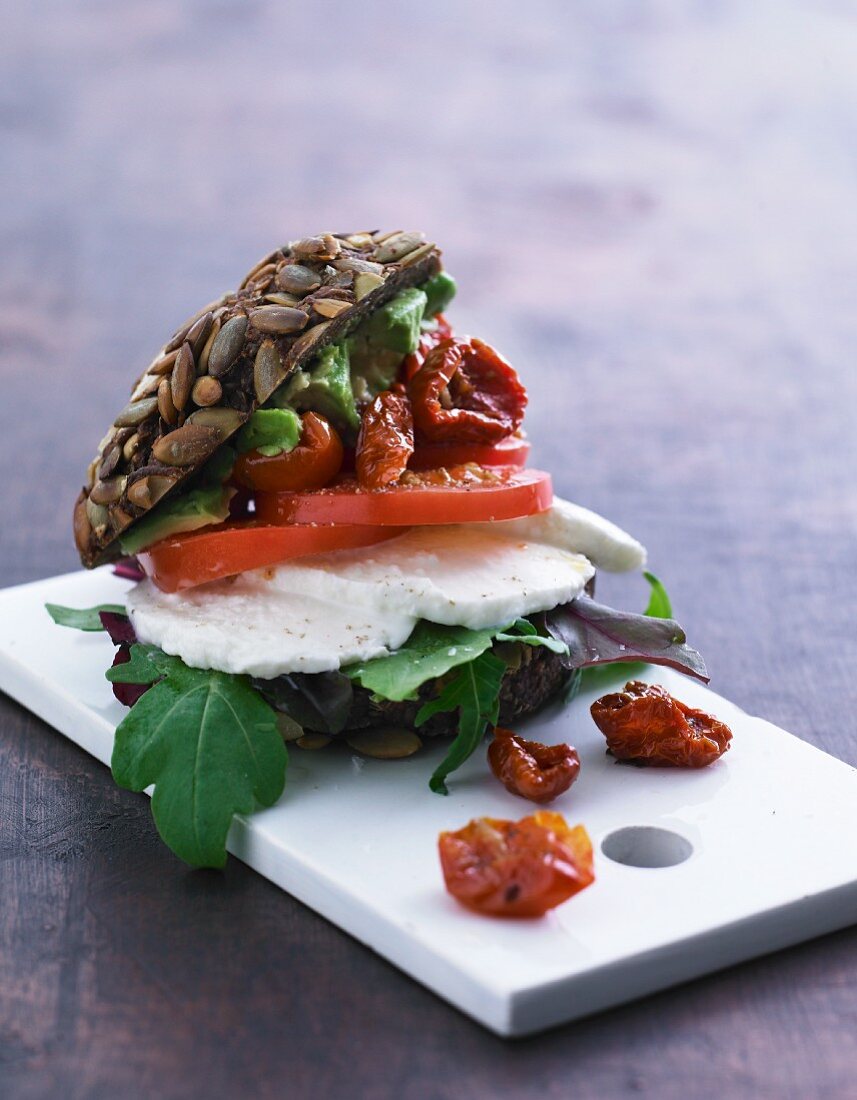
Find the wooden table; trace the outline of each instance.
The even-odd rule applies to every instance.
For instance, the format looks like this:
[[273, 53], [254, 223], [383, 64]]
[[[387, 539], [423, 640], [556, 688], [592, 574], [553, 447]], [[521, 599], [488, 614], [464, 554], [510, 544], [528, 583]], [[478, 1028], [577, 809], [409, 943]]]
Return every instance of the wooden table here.
[[[37, 5], [5, 5], [2, 41], [2, 347], [0, 583], [11, 584], [75, 568], [69, 509], [95, 444], [152, 351], [181, 318], [232, 282], [274, 242], [326, 228], [421, 226], [442, 243], [461, 288], [453, 319], [503, 348], [529, 380], [535, 461], [555, 471], [558, 490], [611, 516], [643, 539], [691, 637], [708, 658], [716, 690], [851, 763], [857, 763], [855, 696], [857, 212], [853, 131], [857, 25], [845, 6], [793, 4], [467, 4], [201, 4], [45, 0]], [[4, 697], [0, 702], [0, 1092], [13, 1097], [496, 1097], [840, 1097], [857, 1095], [857, 931], [843, 932], [522, 1043], [502, 1043], [233, 860], [224, 873], [190, 873], [156, 839], [146, 799], [117, 790], [106, 770]], [[601, 592], [634, 608], [644, 599], [641, 583], [614, 579]]]

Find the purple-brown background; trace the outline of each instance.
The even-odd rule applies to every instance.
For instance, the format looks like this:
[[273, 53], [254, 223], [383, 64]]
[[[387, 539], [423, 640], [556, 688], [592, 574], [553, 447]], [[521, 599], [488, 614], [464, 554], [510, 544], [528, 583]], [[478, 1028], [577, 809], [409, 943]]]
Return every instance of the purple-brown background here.
[[[461, 288], [452, 318], [505, 350], [529, 381], [535, 463], [553, 470], [558, 491], [604, 512], [640, 536], [722, 693], [851, 763], [857, 763], [854, 628], [857, 514], [857, 5], [844, 2], [724, 2], [330, 3], [6, 0], [0, 5], [0, 378], [0, 583], [10, 584], [75, 568], [69, 509], [95, 445], [150, 355], [183, 317], [229, 285], [274, 243], [321, 229], [421, 227], [442, 244]], [[18, 1097], [244, 1096], [448, 1098], [517, 1097], [854, 1096], [857, 1061], [857, 932], [844, 932], [523, 1043], [498, 1041], [233, 860], [224, 875], [189, 873], [158, 843], [144, 798], [117, 791], [104, 769], [5, 698], [0, 700], [0, 1092]], [[601, 590], [633, 607], [645, 598], [640, 583], [612, 581]]]

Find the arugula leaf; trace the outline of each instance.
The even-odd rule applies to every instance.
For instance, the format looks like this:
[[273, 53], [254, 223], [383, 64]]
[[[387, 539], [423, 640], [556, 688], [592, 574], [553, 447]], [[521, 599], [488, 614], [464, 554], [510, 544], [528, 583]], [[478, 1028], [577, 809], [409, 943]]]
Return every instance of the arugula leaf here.
[[117, 614], [126, 615], [126, 610], [124, 606], [117, 604], [104, 604], [86, 609], [77, 609], [46, 602], [45, 607], [54, 622], [59, 625], [88, 632], [97, 632], [105, 629], [100, 617], [100, 612], [109, 612]]
[[650, 599], [644, 615], [651, 617], [663, 619], [672, 619], [673, 615], [671, 602], [663, 583], [652, 573], [644, 570], [643, 575], [651, 587]]
[[353, 687], [350, 679], [339, 670], [312, 674], [296, 673], [283, 675], [271, 680], [255, 678], [250, 682], [278, 712], [285, 714], [302, 727], [308, 727], [315, 731], [336, 735], [345, 728], [350, 714], [353, 698]]
[[187, 667], [178, 659], [159, 653], [139, 653], [138, 663], [146, 662], [164, 677], [141, 696], [117, 728], [111, 765], [115, 782], [126, 790], [141, 791], [153, 783], [152, 812], [159, 834], [176, 855], [194, 866], [222, 867], [226, 859], [226, 838], [234, 813], [251, 813], [257, 805], [272, 806], [283, 790], [288, 757], [272, 710], [244, 677]]
[[454, 672], [437, 697], [421, 707], [415, 718], [415, 724], [418, 728], [436, 713], [457, 710], [459, 714], [457, 735], [444, 759], [432, 775], [428, 785], [434, 793], [448, 794], [445, 778], [464, 763], [475, 751], [482, 739], [488, 724], [496, 724], [499, 712], [499, 694], [506, 667], [504, 662], [489, 652], [484, 653], [462, 666]]
[[535, 647], [542, 646], [559, 655], [567, 655], [568, 647], [564, 642], [550, 636], [541, 635], [533, 624], [529, 620], [521, 618], [509, 627], [494, 634], [495, 641], [525, 644]]
[[416, 698], [419, 687], [426, 681], [440, 677], [453, 668], [471, 661], [490, 648], [495, 631], [491, 629], [473, 630], [458, 626], [445, 626], [420, 620], [405, 644], [391, 655], [348, 667], [342, 671], [365, 688], [386, 699], [396, 701]]
[[182, 664], [179, 658], [167, 656], [156, 646], [140, 643], [133, 643], [129, 649], [129, 661], [112, 666], [104, 675], [111, 683], [136, 684], [151, 684], [161, 679], [165, 672], [176, 663]]
[[569, 652], [564, 662], [567, 668], [581, 668], [621, 661], [625, 662], [638, 661], [669, 666], [705, 682], [709, 680], [704, 661], [698, 652], [686, 644], [686, 635], [678, 623], [671, 619], [661, 619], [617, 610], [597, 603], [585, 595], [546, 613], [545, 624], [550, 634], [567, 644]]

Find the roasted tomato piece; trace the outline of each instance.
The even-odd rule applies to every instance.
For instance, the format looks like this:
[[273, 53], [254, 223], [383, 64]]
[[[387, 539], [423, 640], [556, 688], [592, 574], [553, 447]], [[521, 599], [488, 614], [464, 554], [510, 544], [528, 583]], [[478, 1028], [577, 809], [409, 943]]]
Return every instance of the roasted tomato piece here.
[[284, 491], [303, 491], [323, 488], [340, 472], [343, 460], [343, 446], [337, 431], [324, 417], [312, 412], [303, 414], [301, 436], [297, 446], [290, 451], [269, 457], [257, 451], [251, 451], [239, 456], [235, 465], [234, 476], [242, 484], [256, 490], [269, 492]]
[[491, 347], [478, 339], [466, 340], [451, 338], [442, 341], [429, 351], [423, 364], [408, 382], [418, 439], [430, 442], [496, 442], [515, 432], [522, 422], [528, 396], [514, 368]]
[[416, 447], [408, 463], [409, 469], [422, 470], [441, 467], [449, 467], [473, 463], [488, 467], [497, 466], [523, 468], [526, 464], [530, 450], [530, 443], [518, 434], [508, 436], [497, 443], [423, 443]]
[[488, 750], [488, 759], [492, 772], [510, 792], [540, 804], [549, 802], [568, 789], [577, 778], [580, 770], [580, 761], [577, 751], [571, 746], [566, 744], [548, 745], [524, 739], [508, 729], [497, 727]]
[[430, 331], [425, 333], [421, 336], [417, 350], [406, 357], [402, 365], [402, 377], [407, 383], [422, 366], [428, 353], [442, 341], [451, 338], [453, 334], [451, 326], [443, 315], [439, 314], [435, 319], [436, 327]]
[[518, 518], [544, 511], [550, 507], [553, 499], [550, 475], [536, 470], [490, 469], [474, 466], [422, 471], [407, 471], [398, 483], [377, 491], [366, 491], [352, 478], [340, 478], [332, 485], [311, 493], [259, 493], [256, 498], [256, 515], [259, 520], [273, 524], [359, 524], [400, 526], [461, 523]]
[[475, 819], [458, 831], [440, 833], [439, 853], [447, 890], [461, 903], [476, 912], [499, 917], [540, 917], [594, 882], [592, 844], [583, 825], [569, 827], [560, 813], [540, 811], [517, 822], [486, 818]]
[[356, 450], [356, 468], [358, 483], [364, 489], [381, 489], [397, 482], [406, 469], [414, 448], [413, 419], [409, 400], [405, 394], [389, 390], [378, 394], [363, 412]]
[[710, 764], [728, 750], [732, 735], [728, 726], [703, 711], [692, 709], [671, 696], [662, 686], [633, 681], [626, 684], [624, 691], [603, 696], [591, 705], [591, 714], [597, 726], [606, 737], [608, 749], [617, 759], [647, 765], [699, 768]]

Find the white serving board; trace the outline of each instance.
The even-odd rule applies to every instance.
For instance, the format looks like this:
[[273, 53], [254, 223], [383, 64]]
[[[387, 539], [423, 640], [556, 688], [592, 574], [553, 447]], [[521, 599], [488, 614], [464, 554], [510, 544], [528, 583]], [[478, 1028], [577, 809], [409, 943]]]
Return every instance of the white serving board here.
[[[668, 669], [649, 668], [642, 677], [659, 681], [688, 703], [708, 709], [732, 725], [733, 749], [717, 764], [699, 772], [619, 767], [608, 756], [587, 709], [594, 696], [613, 686], [605, 683], [528, 724], [531, 737], [576, 744], [583, 764], [580, 779], [553, 807], [586, 826], [596, 848], [596, 883], [541, 921], [514, 922], [481, 918], [460, 908], [444, 891], [436, 851], [437, 834], [477, 816], [521, 817], [534, 807], [508, 793], [490, 776], [481, 750], [453, 779], [449, 798], [430, 793], [425, 782], [444, 747], [436, 745], [407, 760], [388, 762], [358, 758], [344, 748], [310, 753], [293, 748], [286, 792], [277, 806], [234, 824], [228, 845], [232, 853], [490, 1029], [506, 1037], [531, 1033], [857, 921], [857, 774], [855, 770]], [[122, 601], [129, 584], [105, 569], [62, 576], [0, 592], [0, 688], [106, 764], [110, 760], [114, 728], [125, 712], [103, 677], [114, 653], [107, 636], [56, 627], [42, 608], [46, 601], [79, 607]], [[602, 842], [617, 830], [644, 826], [666, 829], [665, 851], [689, 841], [693, 854], [679, 865], [657, 868], [622, 865], [601, 853]], [[631, 858], [662, 855], [643, 833], [628, 833]]]

